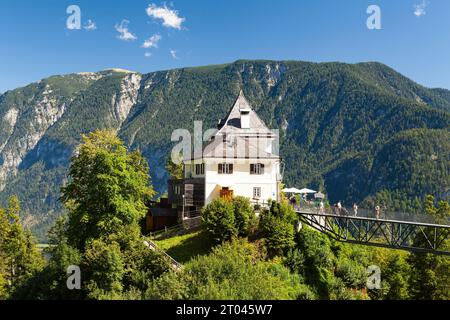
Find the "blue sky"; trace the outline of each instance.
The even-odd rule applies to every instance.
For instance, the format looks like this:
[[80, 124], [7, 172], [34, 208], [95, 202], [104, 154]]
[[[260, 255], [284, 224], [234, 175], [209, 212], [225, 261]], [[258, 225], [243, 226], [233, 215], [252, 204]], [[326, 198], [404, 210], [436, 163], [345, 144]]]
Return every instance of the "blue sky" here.
[[[51, 75], [119, 68], [145, 72], [183, 67], [225, 63], [241, 59], [257, 59], [358, 62], [365, 61], [381, 61], [416, 81], [429, 87], [442, 87], [450, 89], [450, 0], [344, 0], [178, 0], [171, 2], [132, 0], [123, 1], [91, 0], [2, 0], [0, 6], [0, 92], [22, 86]], [[81, 10], [81, 26], [95, 25], [95, 30], [68, 30], [66, 23], [68, 16], [66, 10], [69, 5], [77, 5]], [[378, 5], [381, 10], [381, 30], [369, 30], [365, 23], [369, 16], [366, 12], [368, 5]], [[124, 19], [130, 22], [121, 24]], [[143, 48], [145, 39], [147, 48]]]

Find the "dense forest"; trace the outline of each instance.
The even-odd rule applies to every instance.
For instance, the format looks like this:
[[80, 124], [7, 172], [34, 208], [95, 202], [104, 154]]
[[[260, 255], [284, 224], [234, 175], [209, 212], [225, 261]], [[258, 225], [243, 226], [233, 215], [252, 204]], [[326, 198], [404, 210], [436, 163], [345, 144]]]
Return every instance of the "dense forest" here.
[[[12, 197], [6, 209], [0, 209], [0, 299], [84, 299], [88, 300], [119, 299], [263, 299], [302, 300], [325, 299], [337, 300], [364, 299], [425, 299], [448, 300], [450, 296], [450, 258], [426, 253], [415, 253], [338, 243], [307, 227], [297, 230], [297, 216], [287, 201], [274, 202], [257, 217], [248, 199], [240, 197], [229, 200], [216, 199], [203, 210], [202, 228], [189, 236], [199, 237], [202, 252], [192, 239], [181, 244], [185, 260], [182, 268], [175, 268], [170, 260], [158, 251], [151, 250], [146, 244], [148, 239], [141, 233], [140, 224], [146, 213], [145, 202], [154, 196], [147, 163], [140, 152], [130, 152], [113, 131], [96, 131], [84, 136], [70, 164], [68, 182], [61, 190], [65, 213], [53, 226], [49, 234], [50, 246], [46, 249], [47, 259], [37, 250], [34, 238], [23, 226], [20, 219], [20, 203], [18, 197]], [[450, 215], [450, 203], [437, 200], [430, 194], [424, 203], [425, 213], [439, 219], [448, 219]], [[381, 271], [381, 283], [373, 288], [367, 285], [368, 274], [367, 267], [376, 265]], [[182, 234], [165, 240], [173, 242], [178, 238], [187, 236]], [[448, 238], [442, 245], [448, 250], [450, 243]], [[77, 269], [81, 272], [74, 278], [71, 270]], [[414, 241], [423, 241], [420, 233]]]
[[432, 194], [438, 199], [448, 199], [450, 180], [449, 170], [450, 152], [450, 93], [443, 89], [429, 89], [419, 85], [386, 66], [379, 63], [344, 64], [340, 63], [314, 63], [290, 61], [238, 61], [231, 64], [139, 74], [113, 70], [96, 73], [55, 76], [16, 90], [7, 92], [0, 96], [0, 203], [5, 207], [11, 196], [18, 194], [22, 201], [21, 218], [40, 240], [46, 239], [46, 232], [63, 212], [63, 207], [59, 200], [61, 187], [66, 181], [70, 159], [82, 133], [87, 133], [97, 129], [115, 129], [131, 150], [141, 150], [153, 173], [152, 180], [155, 189], [159, 194], [165, 193], [167, 174], [164, 168], [168, 153], [172, 146], [171, 135], [174, 129], [181, 128], [192, 130], [194, 120], [202, 120], [204, 130], [217, 127], [217, 121], [225, 116], [241, 89], [257, 112], [269, 127], [280, 130], [281, 155], [285, 162], [284, 183], [289, 186], [314, 188], [326, 192], [331, 202], [340, 200], [349, 206], [353, 201], [367, 207], [378, 201], [391, 210], [422, 212], [425, 194]]

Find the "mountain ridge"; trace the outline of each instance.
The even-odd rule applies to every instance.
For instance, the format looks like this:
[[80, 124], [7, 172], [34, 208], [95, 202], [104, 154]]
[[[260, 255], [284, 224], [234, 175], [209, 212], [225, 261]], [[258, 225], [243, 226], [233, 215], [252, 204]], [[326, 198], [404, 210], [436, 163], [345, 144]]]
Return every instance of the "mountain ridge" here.
[[[379, 199], [390, 202], [391, 206], [417, 208], [424, 191], [442, 197], [448, 193], [449, 179], [448, 143], [450, 118], [450, 91], [443, 89], [428, 89], [403, 76], [385, 65], [374, 62], [354, 64], [259, 60], [239, 60], [234, 63], [151, 72], [146, 74], [108, 70], [92, 73], [56, 75], [6, 93], [0, 96], [0, 200], [4, 204], [9, 195], [16, 193], [22, 198], [27, 215], [25, 219], [40, 237], [62, 211], [58, 200], [60, 187], [66, 179], [67, 169], [72, 153], [82, 134], [98, 128], [114, 128], [131, 149], [140, 149], [149, 161], [152, 179], [158, 191], [164, 192], [167, 175], [164, 170], [165, 159], [172, 145], [170, 138], [173, 130], [179, 128], [192, 129], [194, 120], [203, 120], [204, 129], [214, 127], [226, 113], [241, 89], [260, 116], [270, 127], [281, 129], [281, 153], [286, 163], [285, 183], [325, 188], [332, 200], [356, 201], [370, 204]], [[387, 150], [394, 150], [412, 142], [415, 147], [405, 150], [404, 159], [413, 159], [414, 152], [437, 153], [438, 160], [420, 162], [433, 174], [440, 174], [441, 178], [431, 181], [428, 175], [424, 184], [417, 183], [417, 176], [425, 173], [414, 165], [405, 168], [402, 159], [385, 157]], [[401, 177], [385, 173], [390, 164], [407, 171], [408, 180], [403, 185], [395, 182]], [[386, 200], [386, 192], [396, 195], [399, 199]], [[428, 140], [433, 142], [430, 148], [422, 148]], [[423, 130], [419, 133], [406, 134], [412, 130]], [[379, 178], [381, 172], [389, 178]]]
[[228, 66], [239, 63], [251, 62], [272, 63], [302, 63], [316, 65], [338, 64], [350, 66], [360, 66], [377, 65], [390, 70], [396, 73], [402, 77], [412, 82], [418, 86], [426, 89], [436, 91], [445, 96], [445, 100], [450, 101], [450, 89], [439, 87], [429, 87], [420, 84], [406, 77], [391, 67], [378, 61], [368, 61], [353, 63], [348, 63], [336, 61], [316, 62], [311, 62], [300, 60], [281, 60], [259, 59], [238, 59], [233, 62], [212, 64], [211, 65], [183, 67], [171, 69], [163, 69], [150, 72], [146, 72], [134, 71], [126, 69], [112, 67], [97, 71], [74, 72], [65, 74], [56, 74], [45, 77], [25, 85], [13, 89], [7, 90], [2, 93], [0, 91], [0, 96], [1, 96], [11, 91], [22, 89], [30, 85], [39, 83], [42, 81], [55, 77], [64, 77], [76, 75], [88, 75], [99, 74], [111, 71], [115, 73], [132, 73], [144, 75], [153, 73], [183, 70], [201, 70], [207, 68], [219, 68]]

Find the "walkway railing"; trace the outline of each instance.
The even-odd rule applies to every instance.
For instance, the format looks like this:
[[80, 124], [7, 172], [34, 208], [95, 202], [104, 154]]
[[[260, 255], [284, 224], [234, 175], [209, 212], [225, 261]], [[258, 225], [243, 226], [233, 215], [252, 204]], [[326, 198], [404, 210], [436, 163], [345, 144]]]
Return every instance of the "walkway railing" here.
[[[450, 225], [450, 218], [443, 221], [440, 221], [434, 217], [426, 214], [415, 214], [400, 212], [388, 211], [382, 208], [381, 207], [380, 214], [380, 219], [392, 221], [411, 222], [430, 224], [445, 225]], [[333, 215], [342, 216], [372, 218], [376, 219], [376, 214], [374, 209], [358, 208], [356, 215], [353, 210], [348, 208], [342, 207], [342, 210], [337, 210], [333, 207], [324, 208], [323, 212], [321, 212], [317, 206], [307, 204], [303, 204], [299, 206], [294, 206], [294, 208], [298, 213], [298, 211], [314, 213], [322, 213]]]
[[202, 212], [201, 210], [197, 210], [193, 211], [190, 211], [184, 212], [184, 218], [196, 218], [201, 216]]
[[171, 227], [166, 227], [163, 229], [158, 231], [152, 232], [149, 233], [149, 237], [153, 239], [173, 232], [177, 232], [184, 229], [182, 224], [179, 224]]
[[144, 240], [144, 244], [151, 250], [161, 254], [167, 258], [170, 262], [172, 267], [175, 271], [180, 271], [183, 267], [182, 265], [164, 251], [158, 248], [158, 247], [153, 241], [149, 240], [145, 241]]
[[359, 209], [357, 217], [347, 214], [320, 213], [318, 209], [314, 208], [296, 208], [297, 213], [299, 214], [302, 222], [336, 240], [344, 242], [406, 250], [418, 252], [425, 252], [437, 254], [450, 255], [450, 251], [446, 248], [441, 247], [444, 241], [450, 237], [450, 224], [416, 221], [401, 220], [404, 215], [382, 215], [378, 220], [375, 216], [375, 213], [365, 216], [359, 216]]

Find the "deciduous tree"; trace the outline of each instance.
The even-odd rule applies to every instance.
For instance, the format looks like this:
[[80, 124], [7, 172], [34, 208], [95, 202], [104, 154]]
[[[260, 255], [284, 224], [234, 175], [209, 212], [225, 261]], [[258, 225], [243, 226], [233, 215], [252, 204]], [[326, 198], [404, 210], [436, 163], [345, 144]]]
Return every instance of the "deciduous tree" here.
[[[69, 243], [82, 251], [90, 239], [108, 238], [118, 234], [139, 237], [139, 220], [145, 216], [147, 211], [145, 204], [155, 194], [150, 183], [149, 169], [146, 161], [138, 151], [128, 152], [122, 141], [117, 136], [114, 131], [96, 131], [84, 136], [82, 144], [77, 148], [76, 153], [71, 162], [69, 174], [70, 178], [69, 182], [62, 190], [62, 200], [68, 210], [68, 226], [67, 230]], [[122, 246], [126, 245], [120, 239], [116, 239]]]
[[205, 228], [213, 237], [216, 241], [221, 242], [228, 240], [237, 235], [238, 231], [236, 224], [233, 203], [230, 201], [218, 198], [214, 200], [204, 208], [202, 216], [202, 222]]

